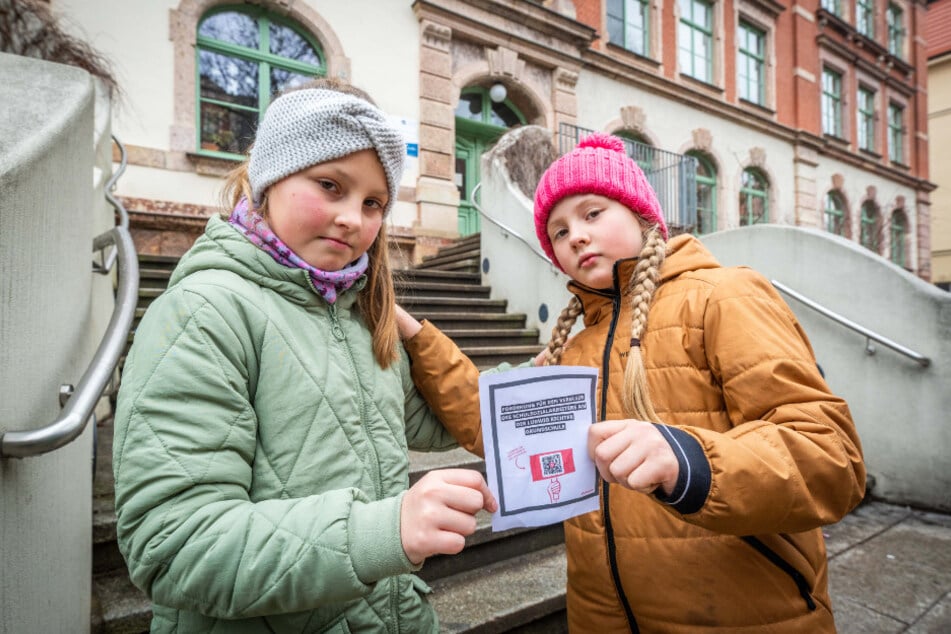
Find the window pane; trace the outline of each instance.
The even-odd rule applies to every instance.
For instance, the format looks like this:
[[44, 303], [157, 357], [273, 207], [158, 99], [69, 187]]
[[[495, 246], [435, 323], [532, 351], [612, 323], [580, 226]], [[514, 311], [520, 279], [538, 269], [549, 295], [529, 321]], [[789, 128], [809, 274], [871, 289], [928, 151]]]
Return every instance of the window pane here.
[[200, 95], [203, 99], [212, 99], [257, 108], [258, 98], [258, 64], [251, 61], [202, 50], [199, 53]]
[[288, 27], [271, 23], [269, 29], [270, 52], [276, 55], [317, 66], [321, 64], [320, 58], [314, 48], [305, 39]]
[[271, 82], [271, 98], [273, 98], [282, 92], [288, 89], [299, 86], [314, 78], [314, 76], [299, 74], [282, 68], [272, 67], [270, 72]]
[[470, 93], [461, 95], [455, 114], [458, 117], [464, 118], [476, 121], [482, 121], [482, 105], [483, 97], [481, 93]]
[[201, 147], [206, 150], [226, 152], [241, 154], [245, 153], [253, 139], [257, 123], [257, 112], [238, 110], [210, 103], [201, 103]]
[[234, 12], [222, 12], [205, 19], [199, 26], [198, 35], [254, 49], [259, 49], [259, 39], [258, 26], [256, 20], [245, 14]]
[[490, 122], [495, 125], [502, 127], [511, 127], [519, 125], [521, 122], [516, 114], [513, 110], [503, 103], [493, 103], [490, 115]]

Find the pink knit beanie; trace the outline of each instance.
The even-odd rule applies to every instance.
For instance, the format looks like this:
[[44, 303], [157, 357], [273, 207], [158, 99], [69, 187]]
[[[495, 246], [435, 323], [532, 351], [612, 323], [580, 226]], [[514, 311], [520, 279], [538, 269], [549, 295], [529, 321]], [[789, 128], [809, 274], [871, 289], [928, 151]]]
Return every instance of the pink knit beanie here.
[[604, 196], [622, 203], [650, 224], [656, 224], [666, 241], [668, 237], [668, 231], [658, 199], [641, 168], [626, 154], [623, 141], [617, 137], [601, 133], [594, 133], [582, 139], [575, 149], [556, 160], [544, 173], [535, 191], [534, 216], [537, 237], [543, 250], [558, 267], [562, 268], [555, 257], [552, 245], [547, 232], [547, 223], [553, 207], [564, 198], [579, 194], [594, 194]]

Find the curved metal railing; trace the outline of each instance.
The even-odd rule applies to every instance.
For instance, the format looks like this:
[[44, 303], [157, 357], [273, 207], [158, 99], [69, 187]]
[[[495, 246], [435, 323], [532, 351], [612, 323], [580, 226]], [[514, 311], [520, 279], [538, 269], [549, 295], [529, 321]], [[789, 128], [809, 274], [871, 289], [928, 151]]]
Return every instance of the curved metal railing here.
[[912, 359], [923, 367], [929, 367], [931, 363], [929, 358], [866, 328], [828, 309], [776, 280], [770, 280], [774, 287], [813, 310], [866, 337], [866, 353], [872, 356], [876, 351], [872, 343], [872, 340]]
[[480, 189], [483, 183], [479, 182], [472, 190], [470, 195], [469, 204], [479, 212], [480, 216], [488, 220], [504, 232], [514, 237], [523, 243], [535, 254], [549, 264], [554, 265], [548, 256], [524, 238], [518, 232], [491, 216], [483, 210], [476, 200], [476, 194]]
[[60, 401], [66, 403], [59, 417], [46, 426], [35, 430], [6, 432], [0, 438], [0, 458], [14, 457], [19, 458], [38, 455], [52, 451], [69, 443], [82, 433], [98, 401], [109, 383], [125, 345], [133, 320], [137, 299], [139, 278], [138, 263], [129, 228], [128, 214], [124, 207], [111, 193], [112, 188], [125, 169], [127, 162], [125, 148], [117, 138], [112, 136], [121, 153], [120, 166], [105, 185], [105, 197], [119, 215], [120, 223], [93, 239], [93, 252], [101, 252], [109, 246], [115, 246], [103, 263], [94, 266], [94, 271], [106, 274], [117, 260], [119, 265], [115, 307], [103, 338], [90, 363], [75, 389], [68, 385], [60, 386]]

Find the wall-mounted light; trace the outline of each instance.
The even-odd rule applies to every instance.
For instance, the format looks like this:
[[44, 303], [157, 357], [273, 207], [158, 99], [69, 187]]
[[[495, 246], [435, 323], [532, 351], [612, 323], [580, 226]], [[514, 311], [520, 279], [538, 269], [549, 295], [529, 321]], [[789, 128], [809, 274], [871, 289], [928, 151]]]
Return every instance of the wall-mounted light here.
[[497, 82], [490, 87], [489, 94], [491, 100], [496, 103], [501, 103], [507, 98], [507, 90], [504, 84]]

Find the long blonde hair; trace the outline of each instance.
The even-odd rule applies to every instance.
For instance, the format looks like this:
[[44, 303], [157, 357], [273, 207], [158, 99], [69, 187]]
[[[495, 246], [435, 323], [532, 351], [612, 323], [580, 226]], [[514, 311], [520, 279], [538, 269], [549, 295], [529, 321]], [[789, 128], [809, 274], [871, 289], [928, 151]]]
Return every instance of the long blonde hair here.
[[[398, 351], [399, 339], [395, 315], [396, 296], [390, 260], [388, 236], [385, 219], [376, 237], [367, 252], [369, 261], [366, 273], [367, 283], [357, 300], [357, 308], [372, 335], [373, 354], [378, 364], [385, 369], [399, 358]], [[221, 196], [225, 219], [241, 199], [253, 200], [252, 191], [248, 176], [248, 161], [245, 160], [227, 175]], [[331, 78], [319, 78], [284, 92], [312, 88], [334, 90], [362, 98], [372, 104], [372, 99], [362, 90]], [[260, 203], [255, 210], [266, 219], [268, 212], [268, 200], [266, 190]]]
[[[662, 422], [655, 411], [649, 392], [640, 344], [640, 340], [646, 326], [652, 300], [659, 285], [660, 269], [666, 256], [666, 242], [656, 226], [646, 229], [642, 250], [624, 293], [630, 303], [632, 316], [631, 321], [631, 337], [632, 343], [625, 368], [622, 406], [625, 416], [658, 423]], [[559, 363], [570, 332], [582, 310], [582, 305], [577, 296], [573, 295], [568, 304], [562, 311], [554, 328], [545, 355], [545, 365], [555, 365]]]

